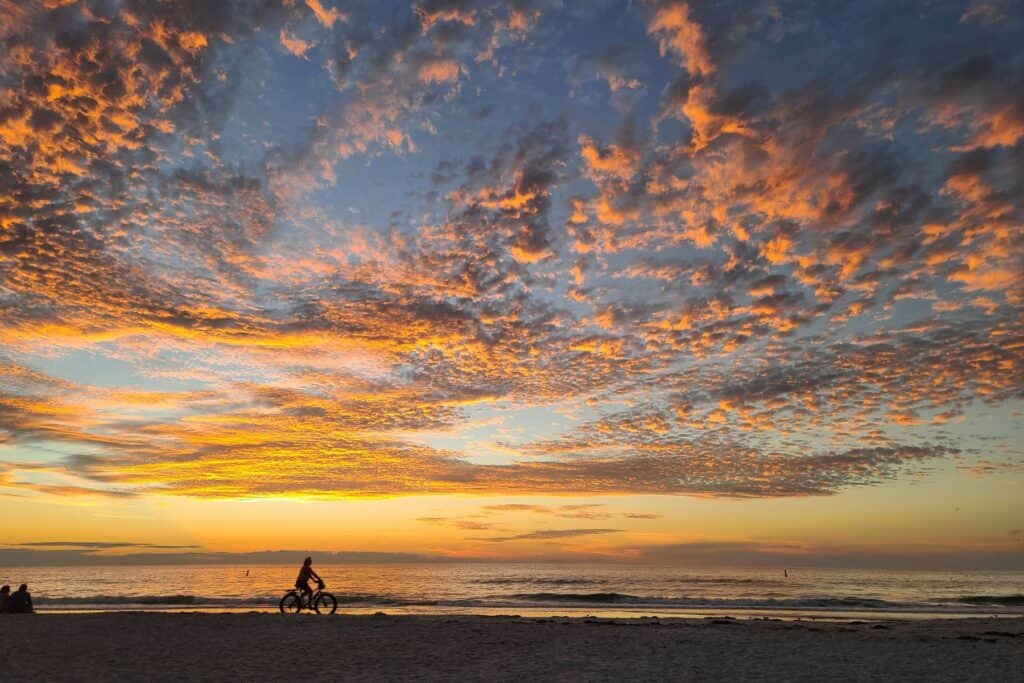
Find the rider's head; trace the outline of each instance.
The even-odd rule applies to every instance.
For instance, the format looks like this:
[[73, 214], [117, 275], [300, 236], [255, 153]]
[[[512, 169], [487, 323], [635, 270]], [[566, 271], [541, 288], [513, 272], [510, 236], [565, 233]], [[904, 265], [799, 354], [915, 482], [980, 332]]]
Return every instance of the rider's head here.
[[307, 566], [312, 564], [312, 559], [311, 557], [307, 557], [304, 561], [304, 565], [306, 565]]

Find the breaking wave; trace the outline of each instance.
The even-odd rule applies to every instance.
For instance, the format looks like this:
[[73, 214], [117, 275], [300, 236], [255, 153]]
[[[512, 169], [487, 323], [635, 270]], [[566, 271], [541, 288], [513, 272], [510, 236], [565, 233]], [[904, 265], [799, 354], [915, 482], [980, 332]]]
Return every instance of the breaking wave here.
[[912, 605], [868, 598], [773, 598], [729, 599], [694, 597], [675, 597], [671, 598], [633, 595], [618, 593], [542, 593], [517, 594], [509, 597], [530, 602], [557, 602], [591, 604], [622, 604], [682, 607], [790, 608], [883, 609], [903, 609]]
[[985, 595], [963, 596], [958, 597], [956, 602], [975, 605], [990, 605], [1019, 606], [1024, 605], [1024, 594], [1017, 594], [1013, 595]]
[[[514, 576], [510, 577], [504, 577], [477, 579], [471, 582], [480, 585], [536, 585], [540, 586], [585, 585], [605, 585], [610, 582], [602, 579], [572, 578], [556, 578], [521, 576]], [[783, 581], [761, 579], [724, 577], [683, 577], [663, 580], [663, 583], [678, 585], [697, 585], [701, 584], [722, 585], [757, 584], [763, 586], [786, 585]]]
[[263, 606], [276, 605], [281, 596], [256, 596], [245, 598], [230, 598], [181, 594], [177, 595], [137, 595], [133, 596], [111, 595], [76, 596], [72, 597], [50, 596], [33, 597], [34, 603], [38, 605], [92, 606], [130, 606], [134, 605], [151, 606]]
[[[173, 595], [103, 595], [64, 597], [56, 596], [41, 596], [34, 599], [34, 603], [42, 605], [84, 606], [192, 606], [257, 607], [276, 606], [284, 593], [275, 595], [264, 595], [239, 598], [181, 594]], [[335, 594], [339, 604], [400, 604], [397, 600], [384, 596], [368, 594]]]

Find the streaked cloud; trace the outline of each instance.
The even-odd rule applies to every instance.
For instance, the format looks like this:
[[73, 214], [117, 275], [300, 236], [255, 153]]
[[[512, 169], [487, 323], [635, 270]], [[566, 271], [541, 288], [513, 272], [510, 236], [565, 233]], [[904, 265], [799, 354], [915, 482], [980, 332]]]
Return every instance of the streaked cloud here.
[[583, 528], [581, 529], [551, 529], [541, 530], [508, 536], [502, 537], [489, 537], [480, 539], [492, 542], [526, 541], [529, 540], [555, 540], [602, 534], [606, 534], [615, 533], [622, 530], [615, 529], [595, 528]]
[[147, 549], [192, 549], [200, 547], [195, 545], [163, 545], [144, 543], [97, 541], [47, 541], [43, 542], [28, 542], [16, 544], [17, 547], [30, 548], [51, 548], [80, 549], [86, 550], [93, 549], [97, 550], [130, 548]]

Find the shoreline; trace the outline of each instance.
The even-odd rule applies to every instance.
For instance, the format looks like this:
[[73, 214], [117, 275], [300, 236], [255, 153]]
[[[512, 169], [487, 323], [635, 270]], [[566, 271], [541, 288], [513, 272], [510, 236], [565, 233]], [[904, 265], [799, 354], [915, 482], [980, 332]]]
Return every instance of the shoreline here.
[[[731, 618], [747, 620], [810, 621], [845, 621], [850, 619], [869, 621], [919, 621], [977, 619], [1024, 619], [1024, 610], [1016, 608], [997, 608], [989, 609], [952, 607], [923, 609], [912, 608], [758, 607], [672, 607], [645, 605], [615, 607], [606, 605], [507, 605], [485, 606], [477, 605], [461, 607], [448, 605], [354, 605], [339, 603], [337, 616], [373, 616], [381, 614], [390, 616], [443, 617], [545, 617], [627, 619], [655, 618], [665, 620], [720, 618]], [[126, 603], [118, 606], [96, 604], [36, 606], [36, 612], [49, 615], [68, 614], [115, 614], [138, 613], [177, 614], [189, 613], [206, 614], [280, 614], [275, 605], [164, 604]]]
[[709, 616], [701, 619], [495, 616], [471, 615], [276, 615], [268, 613], [112, 612], [61, 614], [43, 612], [36, 615], [4, 615], [0, 620], [0, 638], [6, 652], [0, 657], [6, 681], [62, 680], [293, 680], [298, 677], [314, 680], [694, 680], [897, 680], [913, 678], [930, 681], [1011, 680], [1024, 668], [1024, 617], [912, 620], [786, 621], [762, 618], [742, 619]]

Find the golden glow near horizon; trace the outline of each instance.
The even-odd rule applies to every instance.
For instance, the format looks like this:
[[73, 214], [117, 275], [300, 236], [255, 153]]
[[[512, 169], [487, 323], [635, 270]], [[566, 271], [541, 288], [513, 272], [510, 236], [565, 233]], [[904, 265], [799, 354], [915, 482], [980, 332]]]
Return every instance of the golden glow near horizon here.
[[[1024, 559], [1024, 325], [1024, 113], [1011, 85], [1024, 82], [1020, 45], [1024, 11], [1014, 6], [858, 3], [856, 9], [721, 7], [674, 0], [580, 6], [533, 0], [512, 3], [430, 0], [331, 6], [328, 2], [212, 3], [0, 2], [0, 515], [19, 520], [3, 541], [18, 552], [47, 552], [48, 543], [114, 543], [80, 552], [241, 551], [300, 547], [461, 557], [735, 562], [745, 557], [949, 559], [1002, 567]], [[938, 35], [956, 37], [956, 50], [925, 50]]]

